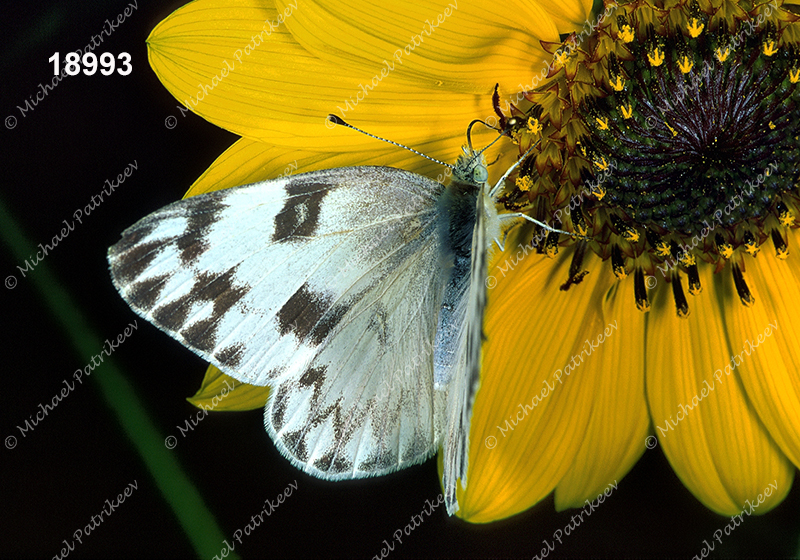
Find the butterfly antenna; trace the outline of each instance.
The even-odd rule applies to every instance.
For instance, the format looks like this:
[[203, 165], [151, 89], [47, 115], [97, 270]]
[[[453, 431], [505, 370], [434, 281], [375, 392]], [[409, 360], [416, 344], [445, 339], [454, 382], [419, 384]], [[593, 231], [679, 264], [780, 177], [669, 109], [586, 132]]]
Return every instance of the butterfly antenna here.
[[[471, 132], [472, 128], [475, 124], [480, 123], [490, 129], [497, 130], [497, 128], [490, 125], [483, 121], [479, 119], [474, 119], [468, 126], [466, 136], [467, 134], [467, 141], [470, 151], [474, 153], [474, 150], [471, 139]], [[497, 139], [481, 150], [481, 153], [493, 144]]]
[[441, 161], [427, 155], [409, 147], [399, 143], [377, 136], [362, 130], [346, 122], [342, 119], [335, 115], [329, 114], [326, 119], [334, 124], [347, 127], [365, 135], [402, 148], [429, 160], [454, 170], [455, 166]]
[[467, 141], [470, 152], [474, 154], [473, 161], [480, 157], [484, 152], [502, 138], [504, 134], [501, 134], [486, 146], [478, 152], [476, 153], [472, 146], [471, 135], [471, 131], [474, 124], [480, 123], [493, 130], [498, 130], [497, 128], [490, 125], [479, 119], [475, 119], [468, 125], [467, 134]]

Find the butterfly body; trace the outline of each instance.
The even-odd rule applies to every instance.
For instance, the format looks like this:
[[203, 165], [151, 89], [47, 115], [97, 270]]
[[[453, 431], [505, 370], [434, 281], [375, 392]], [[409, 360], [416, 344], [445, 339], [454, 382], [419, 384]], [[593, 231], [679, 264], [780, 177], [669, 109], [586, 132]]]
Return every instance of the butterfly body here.
[[295, 465], [316, 477], [335, 480], [385, 474], [424, 461], [443, 446], [445, 455], [445, 500], [451, 513], [457, 510], [456, 479], [465, 481], [469, 422], [480, 369], [480, 347], [489, 241], [501, 234], [499, 220], [485, 181], [485, 162], [466, 150], [448, 188], [422, 175], [387, 167], [354, 167], [317, 171], [200, 195], [165, 206], [125, 231], [121, 240], [108, 250], [113, 284], [136, 312], [232, 377], [246, 383], [272, 387], [265, 409], [265, 427], [279, 450]]

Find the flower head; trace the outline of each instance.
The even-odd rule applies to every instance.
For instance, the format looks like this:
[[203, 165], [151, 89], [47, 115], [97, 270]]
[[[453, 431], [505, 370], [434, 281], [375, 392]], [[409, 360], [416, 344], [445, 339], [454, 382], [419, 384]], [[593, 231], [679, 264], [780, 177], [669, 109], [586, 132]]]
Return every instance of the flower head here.
[[[526, 208], [539, 220], [591, 236], [591, 243], [541, 232], [519, 233], [518, 243], [494, 264], [499, 284], [490, 294], [483, 391], [476, 403], [474, 434], [497, 438], [479, 449], [471, 465], [503, 461], [495, 470], [471, 471], [464, 516], [482, 522], [526, 509], [554, 489], [557, 508], [579, 507], [624, 474], [650, 445], [659, 442], [682, 482], [709, 508], [731, 516], [774, 480], [779, 489], [767, 499], [766, 512], [785, 497], [800, 459], [800, 375], [796, 363], [799, 324], [790, 304], [800, 281], [796, 254], [800, 143], [800, 90], [792, 79], [798, 65], [797, 16], [779, 2], [729, 10], [688, 0], [662, 9], [644, 1], [606, 5], [617, 7], [546, 86], [530, 92], [511, 114], [518, 119], [537, 118], [545, 131], [516, 183], [528, 186], [509, 193], [507, 207]], [[558, 329], [543, 328], [541, 317], [566, 317]], [[508, 323], [533, 335], [516, 341], [507, 334]], [[537, 141], [519, 137], [521, 151]], [[514, 390], [498, 390], [501, 376]], [[527, 372], [512, 383], [509, 371]]]

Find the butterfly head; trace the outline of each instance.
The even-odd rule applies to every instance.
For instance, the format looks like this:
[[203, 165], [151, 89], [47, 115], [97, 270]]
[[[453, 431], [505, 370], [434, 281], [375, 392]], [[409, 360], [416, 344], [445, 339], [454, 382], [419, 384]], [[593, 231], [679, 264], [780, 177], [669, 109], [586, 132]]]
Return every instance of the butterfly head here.
[[459, 157], [456, 163], [453, 173], [454, 179], [462, 182], [481, 186], [485, 185], [489, 177], [486, 160], [482, 152], [476, 152], [468, 146], [462, 148], [463, 152]]

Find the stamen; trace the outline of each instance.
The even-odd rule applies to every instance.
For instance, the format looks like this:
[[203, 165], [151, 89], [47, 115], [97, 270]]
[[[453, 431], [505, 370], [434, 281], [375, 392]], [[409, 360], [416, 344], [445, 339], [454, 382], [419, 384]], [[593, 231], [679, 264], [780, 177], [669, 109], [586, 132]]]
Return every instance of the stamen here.
[[664, 62], [665, 58], [664, 52], [660, 48], [656, 47], [655, 49], [647, 54], [648, 60], [652, 66], [657, 67], [661, 65]]
[[650, 304], [647, 292], [647, 288], [645, 282], [645, 276], [643, 270], [639, 267], [637, 267], [634, 274], [634, 294], [637, 308], [643, 312], [650, 312]]
[[756, 302], [750, 291], [743, 276], [742, 270], [737, 263], [732, 263], [732, 271], [735, 287], [742, 303], [747, 307], [751, 306]]
[[634, 243], [639, 240], [639, 232], [634, 228], [623, 222], [621, 218], [614, 214], [611, 214], [610, 217], [613, 227], [619, 231], [619, 235], [628, 241]]
[[704, 24], [697, 18], [692, 18], [687, 27], [691, 37], [696, 38], [701, 34], [704, 28]]
[[646, 229], [646, 238], [655, 251], [657, 256], [664, 258], [670, 255], [670, 250], [669, 246], [658, 233], [651, 229]]
[[544, 247], [545, 253], [548, 257], [553, 258], [558, 255], [559, 245], [559, 234], [554, 232], [550, 232], [547, 236]]
[[683, 291], [681, 278], [679, 272], [676, 271], [671, 274], [671, 281], [673, 292], [673, 297], [675, 302], [677, 315], [681, 318], [687, 318], [690, 312], [687, 300]]
[[527, 128], [528, 132], [534, 135], [539, 135], [542, 131], [543, 127], [537, 118], [530, 117], [527, 122]]
[[689, 292], [692, 296], [700, 294], [702, 291], [702, 286], [700, 281], [698, 269], [696, 264], [692, 264], [687, 267], [688, 287]]
[[763, 53], [767, 56], [771, 57], [778, 53], [779, 49], [776, 44], [774, 40], [768, 39], [763, 44]]
[[531, 177], [527, 175], [520, 175], [515, 182], [516, 187], [521, 191], [526, 192], [530, 191], [534, 187], [534, 183]]
[[678, 62], [678, 66], [680, 70], [683, 74], [688, 74], [693, 69], [694, 63], [688, 55], [684, 55]]
[[750, 230], [746, 230], [743, 237], [743, 241], [744, 247], [746, 252], [752, 256], [756, 256], [760, 250], [757, 242], [753, 234]]
[[611, 261], [612, 265], [612, 269], [616, 277], [620, 280], [627, 278], [627, 272], [625, 266], [625, 258], [620, 248], [616, 243], [612, 247]]
[[715, 234], [715, 243], [718, 250], [720, 254], [724, 259], [729, 260], [733, 255], [734, 249], [732, 245], [726, 241], [720, 234]]
[[575, 229], [579, 234], [583, 236], [587, 236], [587, 227], [585, 219], [581, 211], [580, 206], [576, 206], [570, 213], [570, 217], [572, 221], [573, 225]]
[[776, 210], [780, 224], [785, 227], [791, 227], [794, 225], [795, 217], [794, 213], [790, 210], [788, 208], [783, 201], [778, 201], [776, 206]]
[[620, 27], [619, 38], [623, 43], [631, 43], [635, 37], [633, 28], [629, 25], [626, 24]]
[[575, 245], [575, 251], [573, 255], [569, 271], [569, 277], [566, 283], [560, 287], [560, 291], [567, 291], [571, 285], [578, 285], [589, 272], [588, 270], [582, 270], [583, 266], [583, 262], [588, 246], [587, 242], [579, 241]]
[[731, 52], [730, 48], [726, 46], [726, 47], [722, 48], [722, 47], [716, 49], [715, 56], [720, 63], [724, 63], [729, 56]]
[[788, 242], [784, 239], [780, 231], [776, 228], [771, 230], [771, 236], [776, 253], [776, 257], [779, 259], [784, 260], [789, 257]]
[[[712, 266], [718, 273], [730, 262], [738, 295], [746, 306], [754, 302], [743, 275], [745, 255], [757, 256], [761, 244], [771, 239], [778, 259], [789, 257], [787, 228], [796, 227], [796, 215], [800, 206], [800, 143], [800, 86], [800, 52], [789, 24], [797, 18], [785, 7], [767, 8], [763, 1], [729, 14], [709, 0], [684, 0], [666, 2], [622, 2], [614, 20], [602, 24], [589, 49], [573, 51], [568, 72], [552, 72], [549, 84], [525, 94], [533, 106], [526, 114], [541, 143], [529, 161], [510, 201], [537, 200], [565, 209], [569, 201], [570, 237], [585, 251], [587, 230], [592, 231], [591, 247], [610, 267], [619, 280], [633, 273], [637, 309], [650, 310], [649, 283], [654, 266], [664, 271], [670, 281], [678, 317], [689, 315], [688, 296], [702, 294], [700, 266]], [[558, 236], [551, 234], [538, 250], [552, 256], [560, 249]], [[575, 267], [562, 290], [574, 284], [586, 274]], [[580, 203], [572, 207], [580, 188]]]

